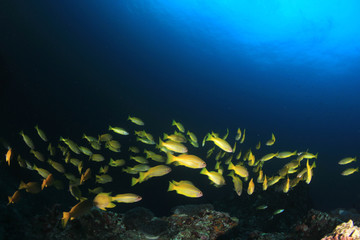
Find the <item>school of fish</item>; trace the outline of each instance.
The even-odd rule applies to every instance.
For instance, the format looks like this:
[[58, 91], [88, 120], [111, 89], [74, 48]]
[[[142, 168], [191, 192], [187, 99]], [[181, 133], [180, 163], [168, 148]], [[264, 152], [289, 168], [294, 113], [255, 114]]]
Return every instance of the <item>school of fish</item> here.
[[[223, 137], [214, 132], [207, 133], [200, 144], [194, 133], [186, 130], [181, 123], [174, 120], [171, 125], [175, 128], [174, 133], [163, 133], [163, 138], [154, 138], [152, 134], [143, 130], [133, 130], [145, 127], [144, 121], [137, 117], [129, 116], [128, 120], [134, 125], [132, 130], [116, 126], [109, 126], [107, 132], [101, 134], [96, 137], [83, 134], [81, 139], [74, 140], [60, 136], [58, 143], [50, 143], [45, 133], [39, 126], [35, 126], [35, 131], [21, 131], [20, 134], [29, 152], [25, 159], [9, 147], [5, 155], [6, 165], [11, 166], [16, 164], [31, 171], [37, 172], [38, 178], [31, 182], [20, 182], [19, 187], [12, 196], [8, 196], [9, 204], [16, 204], [21, 198], [22, 191], [35, 194], [52, 186], [59, 190], [66, 189], [78, 202], [67, 212], [63, 213], [62, 223], [63, 227], [71, 220], [85, 214], [94, 206], [104, 210], [115, 207], [119, 203], [131, 203], [141, 201], [142, 197], [134, 193], [120, 193], [114, 194], [103, 191], [103, 185], [112, 182], [113, 178], [108, 172], [110, 168], [119, 169], [121, 173], [129, 175], [129, 184], [133, 186], [168, 174], [180, 167], [189, 168], [200, 176], [205, 175], [211, 184], [218, 188], [228, 184], [232, 184], [235, 192], [240, 197], [245, 190], [248, 195], [252, 195], [256, 191], [265, 191], [276, 184], [277, 190], [286, 193], [303, 181], [309, 184], [312, 179], [316, 161], [318, 154], [314, 154], [307, 151], [270, 151], [276, 140], [273, 132], [263, 143], [259, 141], [251, 148], [245, 148], [246, 129], [238, 128], [234, 136], [229, 137], [229, 129]], [[203, 193], [196, 184], [186, 179], [173, 179], [169, 184], [167, 191], [193, 198], [203, 197]], [[266, 173], [264, 166], [273, 161], [280, 161], [283, 166], [277, 173]], [[137, 144], [130, 146], [126, 153], [131, 155], [128, 159], [121, 158], [123, 152], [122, 145], [131, 136], [136, 139]], [[345, 158], [338, 163], [343, 165], [356, 161], [356, 158]], [[359, 170], [352, 168], [344, 171], [342, 175], [349, 175]], [[104, 158], [104, 151], [110, 151], [113, 157], [109, 159]], [[94, 180], [93, 188], [86, 187], [90, 179]], [[46, 152], [38, 150], [40, 145], [47, 146]], [[261, 205], [256, 209], [260, 210], [267, 209], [267, 205]], [[284, 209], [274, 210], [274, 215], [282, 213]], [[200, 147], [206, 150], [204, 157], [200, 156], [204, 150], [199, 152]], [[33, 141], [36, 137], [41, 143]], [[264, 150], [271, 153], [262, 154]]]

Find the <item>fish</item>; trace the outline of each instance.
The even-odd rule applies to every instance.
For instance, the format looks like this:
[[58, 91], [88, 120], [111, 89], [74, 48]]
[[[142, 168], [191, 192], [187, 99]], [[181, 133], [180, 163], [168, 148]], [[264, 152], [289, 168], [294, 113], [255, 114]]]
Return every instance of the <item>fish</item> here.
[[10, 162], [12, 155], [12, 150], [13, 149], [9, 148], [5, 156], [6, 160], [6, 161], [8, 164], [8, 166], [10, 166]]
[[109, 165], [105, 165], [105, 166], [100, 167], [99, 172], [101, 174], [106, 174], [107, 173], [109, 169]]
[[345, 170], [341, 173], [341, 175], [346, 176], [347, 176], [359, 171], [359, 168], [349, 168]]
[[40, 161], [44, 162], [45, 160], [44, 155], [43, 157], [42, 153], [39, 152], [32, 149], [31, 148], [30, 153], [32, 153], [35, 157], [36, 158]]
[[112, 131], [118, 134], [123, 135], [129, 135], [129, 132], [124, 129], [120, 127], [115, 127], [109, 126], [108, 130], [111, 131]]
[[169, 140], [165, 142], [164, 142], [160, 139], [159, 138], [159, 143], [158, 148], [164, 147], [169, 150], [178, 153], [187, 153], [188, 151], [188, 150], [183, 144]]
[[41, 186], [41, 190], [42, 190], [46, 187], [48, 187], [52, 185], [53, 185], [55, 179], [54, 178], [52, 174], [49, 174], [46, 179], [44, 179]]
[[237, 155], [236, 158], [238, 160], [241, 158], [242, 152], [241, 150]]
[[248, 178], [249, 174], [248, 170], [243, 166], [239, 164], [238, 165], [234, 165], [231, 161], [230, 164], [228, 166], [228, 170], [232, 170], [238, 175], [241, 177], [246, 178]]
[[24, 183], [22, 180], [20, 183], [19, 189], [18, 187], [19, 190], [23, 189], [27, 190], [25, 191], [33, 194], [36, 194], [40, 192], [41, 190], [40, 184], [37, 182], [32, 182]]
[[82, 138], [87, 140], [89, 143], [93, 142], [97, 142], [99, 140], [94, 137], [90, 136], [89, 136], [85, 134], [83, 134]]
[[93, 141], [90, 143], [92, 148], [96, 150], [101, 150], [101, 144], [97, 141]]
[[132, 178], [132, 181], [131, 186], [133, 186], [139, 182], [140, 183], [145, 181], [153, 177], [159, 177], [168, 174], [170, 171], [171, 173], [171, 168], [165, 165], [158, 165], [156, 166], [151, 168], [146, 172], [140, 172], [139, 174], [139, 178]]
[[189, 168], [197, 169], [206, 167], [206, 163], [201, 159], [198, 157], [194, 155], [180, 154], [182, 155], [176, 156], [173, 155], [169, 153], [167, 154], [168, 158], [166, 164], [170, 164], [174, 162], [178, 164], [179, 165], [185, 166]]
[[165, 157], [161, 155], [155, 153], [151, 151], [149, 151], [145, 149], [144, 152], [146, 154], [146, 158], [151, 159], [157, 162], [165, 162]]
[[111, 180], [113, 180], [111, 176], [106, 174], [102, 174], [104, 175], [96, 175], [96, 182], [102, 184], [108, 183], [113, 181]]
[[256, 150], [259, 150], [261, 147], [261, 143], [260, 140], [256, 146]]
[[35, 128], [38, 134], [43, 141], [47, 142], [48, 140], [46, 135], [38, 126], [37, 124], [35, 127]]
[[56, 170], [61, 173], [64, 173], [65, 171], [65, 170], [64, 166], [60, 163], [57, 162], [50, 159], [48, 159], [48, 163]]
[[163, 138], [165, 140], [167, 139], [173, 141], [173, 142], [184, 143], [187, 141], [185, 137], [183, 135], [175, 134], [169, 135], [165, 133], [162, 135], [164, 135]]
[[51, 145], [53, 144], [49, 143], [48, 148], [47, 148], [50, 153], [51, 156], [55, 156], [56, 154], [56, 148]]
[[109, 195], [112, 193], [100, 193], [96, 195], [93, 201], [94, 205], [95, 206], [102, 210], [106, 211], [107, 208], [114, 208], [116, 205], [111, 201], [113, 201], [112, 196]]
[[129, 120], [135, 124], [140, 126], [144, 126], [144, 122], [139, 118], [135, 117], [131, 117], [129, 114], [128, 119]]
[[238, 141], [239, 141], [241, 137], [241, 130], [239, 127], [237, 130], [237, 135], [236, 133], [235, 140]]
[[66, 139], [62, 137], [60, 137], [60, 141], [63, 141], [71, 150], [72, 151], [77, 154], [80, 154], [81, 152], [78, 147], [76, 143], [69, 139]]
[[25, 135], [23, 131], [21, 131], [20, 134], [23, 138], [24, 141], [29, 148], [33, 150], [34, 148], [35, 150], [35, 146], [33, 142], [29, 136]]
[[304, 158], [307, 159], [313, 159], [313, 158], [317, 159], [318, 155], [318, 153], [314, 155], [314, 154], [307, 152], [304, 153]]
[[140, 150], [135, 146], [130, 146], [129, 149], [130, 152], [138, 154], [136, 153], [140, 153]]
[[240, 196], [241, 196], [243, 188], [243, 183], [241, 179], [237, 176], [234, 175], [234, 171], [233, 171], [227, 176], [231, 176], [233, 181], [234, 187], [234, 189], [237, 195]]
[[136, 140], [144, 143], [147, 144], [151, 145], [156, 144], [155, 141], [152, 140], [147, 138], [137, 137]]
[[97, 162], [101, 162], [105, 160], [104, 156], [100, 154], [94, 154], [90, 156], [90, 159], [93, 161]]
[[198, 141], [197, 137], [196, 136], [193, 132], [187, 131], [187, 134], [192, 142], [197, 143]]
[[112, 158], [110, 158], [110, 160], [109, 165], [113, 167], [120, 167], [124, 165], [125, 165], [125, 160], [123, 159], [119, 159], [115, 160]]
[[91, 169], [89, 168], [87, 168], [85, 172], [82, 174], [81, 173], [80, 184], [81, 185], [87, 180], [91, 178]]
[[32, 170], [36, 170], [39, 174], [40, 175], [44, 178], [46, 179], [50, 173], [48, 170], [41, 168], [39, 168], [34, 164], [32, 168], [34, 169]]
[[172, 126], [176, 126], [180, 132], [184, 133], [185, 132], [185, 128], [183, 126], [180, 122], [176, 122], [174, 119], [172, 122]]
[[144, 164], [148, 164], [148, 160], [145, 158], [141, 156], [130, 156], [130, 159], [133, 160], [134, 160], [139, 163]]
[[246, 131], [246, 129], [244, 129], [242, 137], [240, 141], [241, 144], [244, 143], [245, 139]]
[[84, 154], [88, 156], [91, 156], [93, 154], [91, 150], [86, 147], [82, 146], [80, 146], [78, 147], [80, 151]]
[[282, 159], [287, 158], [293, 156], [297, 154], [297, 150], [293, 151], [295, 152], [287, 152], [289, 151], [280, 152], [274, 157]]
[[231, 153], [233, 152], [232, 148], [229, 143], [225, 140], [215, 136], [215, 134], [210, 134], [210, 132], [207, 136], [206, 142], [207, 141], [213, 141], [215, 145], [222, 149], [223, 151]]
[[68, 212], [63, 212], [63, 216], [61, 220], [62, 226], [64, 228], [65, 228], [67, 224], [69, 219], [72, 220], [88, 213], [93, 206], [93, 202], [89, 200], [85, 199], [87, 200], [80, 201], [79, 203], [72, 207], [70, 211]]
[[76, 185], [74, 185], [70, 184], [69, 186], [69, 190], [71, 194], [76, 200], [80, 200], [85, 199], [82, 196], [82, 194], [80, 188]]
[[101, 142], [107, 142], [113, 139], [113, 136], [111, 134], [107, 133], [106, 134], [102, 134], [98, 136], [98, 141]]
[[93, 189], [88, 189], [89, 193], [95, 194], [99, 194], [99, 193], [103, 192], [103, 188], [101, 187], [97, 187]]
[[288, 176], [287, 179], [285, 183], [283, 188], [283, 192], [286, 193], [289, 191], [290, 185], [290, 180]]
[[142, 198], [142, 197], [138, 195], [131, 193], [127, 193], [123, 194], [118, 194], [112, 197], [112, 200], [119, 203], [132, 203], [137, 202], [143, 199]]
[[266, 191], [268, 187], [267, 177], [265, 174], [264, 179], [262, 185], [263, 191]]
[[280, 213], [284, 212], [285, 209], [278, 209], [274, 211], [273, 214], [274, 215], [280, 214]]
[[306, 183], [309, 184], [312, 178], [312, 172], [311, 168], [309, 164], [309, 159], [307, 159], [306, 167], [307, 167]]
[[192, 182], [184, 180], [177, 182], [173, 180], [174, 181], [170, 181], [169, 184], [168, 191], [175, 191], [179, 194], [189, 197], [194, 198], [198, 198], [203, 196], [203, 193], [197, 187], [196, 188]]
[[129, 167], [123, 170], [126, 172], [145, 172], [149, 170], [150, 168], [150, 166], [145, 164], [139, 164], [137, 165], [133, 166], [135, 167]]
[[12, 196], [8, 196], [8, 201], [9, 201], [7, 205], [13, 204], [17, 203], [20, 199], [20, 197], [21, 195], [19, 190], [17, 190], [17, 192], [16, 190]]
[[220, 187], [226, 184], [225, 180], [221, 173], [213, 171], [209, 171], [205, 168], [204, 168], [200, 171], [200, 175], [201, 174], [208, 176], [209, 180], [217, 187]]
[[275, 135], [272, 133], [271, 139], [266, 142], [266, 146], [271, 146], [275, 143], [276, 139], [275, 140]]
[[356, 157], [348, 157], [344, 158], [338, 162], [339, 165], [343, 165], [351, 163], [351, 162], [355, 162], [356, 161]]
[[268, 208], [268, 206], [266, 205], [261, 205], [256, 208], [258, 210], [264, 210]]
[[253, 181], [253, 178], [251, 178], [251, 179], [248, 186], [247, 193], [248, 195], [252, 195], [254, 191], [255, 187], [255, 185]]
[[278, 155], [278, 153], [270, 153], [268, 154], [267, 154], [260, 159], [261, 162], [262, 160], [262, 162], [270, 160]]

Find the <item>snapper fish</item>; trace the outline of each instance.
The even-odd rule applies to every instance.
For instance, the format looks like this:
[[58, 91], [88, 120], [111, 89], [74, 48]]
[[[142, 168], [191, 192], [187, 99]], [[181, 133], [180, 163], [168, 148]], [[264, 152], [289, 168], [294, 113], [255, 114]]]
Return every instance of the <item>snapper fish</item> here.
[[119, 203], [132, 203], [137, 202], [143, 199], [142, 198], [142, 197], [136, 194], [130, 193], [127, 193], [123, 194], [118, 194], [112, 197], [112, 200]]
[[128, 131], [127, 131], [124, 129], [120, 127], [115, 127], [109, 126], [108, 130], [109, 130], [121, 135], [129, 135]]
[[197, 169], [206, 167], [206, 163], [201, 159], [198, 157], [194, 155], [182, 154], [178, 156], [175, 156], [169, 153], [167, 154], [168, 158], [166, 164], [170, 164], [174, 162], [179, 165], [185, 166], [189, 168], [192, 168]]
[[168, 191], [175, 191], [179, 194], [189, 197], [194, 198], [198, 198], [203, 196], [203, 193], [196, 187], [195, 187], [193, 183], [189, 181], [188, 181], [183, 180], [178, 182], [174, 181], [170, 181], [169, 184]]
[[72, 220], [81, 216], [89, 212], [90, 210], [93, 206], [93, 202], [89, 200], [86, 199], [86, 200], [81, 201], [73, 207], [71, 209], [69, 212], [63, 212], [63, 216], [61, 220], [62, 224], [62, 227], [65, 228], [69, 220]]
[[134, 186], [135, 184], [143, 182], [153, 177], [159, 177], [168, 174], [170, 171], [171, 173], [171, 168], [165, 165], [157, 165], [157, 166], [150, 168], [148, 171], [139, 173], [139, 178], [132, 178], [132, 181], [131, 186]]
[[216, 136], [216, 134], [212, 133], [213, 134], [208, 133], [207, 136], [206, 141], [210, 141], [214, 142], [214, 144], [223, 150], [223, 151], [231, 153], [233, 152], [233, 150], [229, 143], [225, 140]]
[[271, 139], [266, 142], [266, 146], [271, 146], [275, 143], [276, 139], [275, 140], [275, 135], [272, 133]]
[[356, 157], [348, 157], [344, 158], [338, 162], [339, 165], [343, 165], [351, 163], [351, 162], [355, 162], [356, 161]]
[[135, 117], [131, 117], [129, 114], [128, 119], [129, 120], [135, 124], [140, 126], [144, 126], [144, 122], [139, 118]]
[[29, 136], [25, 135], [23, 131], [21, 131], [20, 134], [23, 138], [23, 139], [27, 146], [33, 150], [34, 149], [35, 149], [34, 143], [33, 142]]
[[205, 168], [204, 168], [200, 171], [200, 175], [201, 174], [208, 176], [209, 180], [217, 187], [221, 187], [222, 186], [226, 183], [224, 178], [221, 173], [213, 171], [209, 171]]
[[46, 135], [38, 126], [37, 124], [35, 127], [35, 128], [38, 134], [43, 141], [47, 142], [48, 140]]
[[184, 133], [185, 132], [185, 128], [183, 126], [180, 122], [176, 122], [174, 119], [172, 122], [172, 126], [176, 126], [180, 132]]

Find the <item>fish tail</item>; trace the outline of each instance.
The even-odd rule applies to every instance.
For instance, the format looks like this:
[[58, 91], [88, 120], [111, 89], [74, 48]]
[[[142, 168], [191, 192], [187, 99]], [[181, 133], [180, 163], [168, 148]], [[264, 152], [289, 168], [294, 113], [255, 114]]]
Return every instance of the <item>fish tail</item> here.
[[65, 228], [69, 219], [70, 219], [70, 213], [68, 212], [63, 212], [63, 216], [61, 220], [62, 224], [62, 227]]
[[139, 182], [139, 178], [137, 178], [133, 177], [131, 182], [131, 186], [133, 186], [137, 184]]
[[129, 115], [127, 120], [131, 120], [131, 116]]
[[316, 160], [318, 156], [318, 152], [315, 156], [315, 158]]
[[12, 202], [12, 197], [10, 196], [8, 196], [8, 201], [9, 201], [7, 205], [10, 205]]
[[112, 126], [111, 128], [110, 124], [108, 130], [112, 130]]
[[175, 126], [176, 125], [176, 121], [174, 119], [172, 122], [172, 126]]
[[169, 153], [167, 153], [167, 158], [168, 156], [166, 163], [166, 164], [170, 164], [170, 163], [174, 162], [174, 156]]
[[234, 168], [234, 164], [230, 161], [228, 166], [228, 170], [232, 170]]
[[26, 184], [22, 181], [21, 181], [18, 189], [22, 190], [20, 189], [26, 189]]
[[167, 139], [168, 138], [168, 134], [164, 133], [163, 135], [163, 139]]
[[200, 172], [200, 174], [207, 175], [208, 174], [208, 170], [205, 168], [203, 168]]
[[168, 190], [166, 191], [174, 191], [175, 189], [175, 184], [170, 181], [169, 184]]

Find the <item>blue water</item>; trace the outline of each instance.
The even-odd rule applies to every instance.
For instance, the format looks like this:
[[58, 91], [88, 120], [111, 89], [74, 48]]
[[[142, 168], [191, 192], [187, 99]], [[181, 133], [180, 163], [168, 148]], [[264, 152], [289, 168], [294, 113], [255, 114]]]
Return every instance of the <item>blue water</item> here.
[[[315, 209], [328, 210], [339, 207], [357, 207], [360, 199], [358, 174], [346, 177], [339, 175], [344, 168], [336, 164], [342, 157], [359, 156], [360, 119], [359, 72], [360, 34], [359, 3], [352, 1], [343, 2], [339, 1], [271, 1], [163, 1], [154, 1], [93, 1], [79, 2], [69, 1], [32, 3], [24, 1], [1, 4], [1, 55], [2, 83], [0, 87], [1, 132], [10, 142], [19, 141], [18, 132], [22, 129], [30, 129], [38, 123], [56, 141], [59, 136], [80, 137], [84, 132], [94, 135], [106, 130], [107, 126], [125, 122], [128, 114], [136, 115], [146, 121], [146, 128], [155, 135], [171, 131], [170, 121], [177, 119], [201, 138], [208, 132], [212, 130], [225, 134], [228, 127], [234, 135], [238, 127], [247, 129], [246, 149], [255, 146], [258, 140], [267, 141], [273, 131], [278, 140], [271, 151], [292, 150], [320, 152], [310, 189]], [[159, 201], [149, 194], [149, 201], [143, 204], [166, 202], [166, 193]]]

